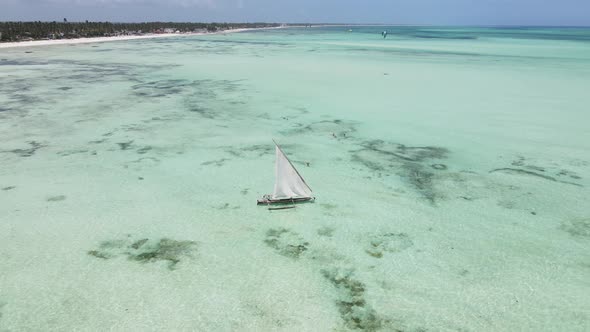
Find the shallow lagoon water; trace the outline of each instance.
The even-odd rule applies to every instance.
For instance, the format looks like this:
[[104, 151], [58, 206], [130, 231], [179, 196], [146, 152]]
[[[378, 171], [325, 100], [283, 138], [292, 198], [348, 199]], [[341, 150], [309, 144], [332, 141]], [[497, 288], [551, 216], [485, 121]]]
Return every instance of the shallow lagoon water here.
[[[590, 29], [529, 29], [390, 27], [387, 40], [376, 27], [331, 28], [285, 29], [235, 34], [1, 50], [0, 61], [0, 330], [111, 330], [452, 331], [584, 331], [590, 329], [590, 203], [590, 132], [589, 128]], [[270, 211], [255, 205], [255, 200], [273, 189], [273, 138], [280, 142], [318, 197], [316, 202], [285, 211]]]

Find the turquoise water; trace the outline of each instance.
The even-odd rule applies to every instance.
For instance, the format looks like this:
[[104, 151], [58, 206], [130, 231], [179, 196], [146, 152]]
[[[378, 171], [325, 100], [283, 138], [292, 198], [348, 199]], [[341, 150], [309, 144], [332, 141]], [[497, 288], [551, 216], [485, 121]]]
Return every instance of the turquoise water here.
[[[586, 331], [590, 329], [590, 180], [590, 93], [590, 28], [551, 28], [330, 27], [282, 29], [231, 34], [0, 50], [0, 331], [57, 330], [343, 331]], [[316, 202], [280, 212], [254, 205], [257, 199], [273, 190], [274, 139], [281, 144], [317, 196]]]

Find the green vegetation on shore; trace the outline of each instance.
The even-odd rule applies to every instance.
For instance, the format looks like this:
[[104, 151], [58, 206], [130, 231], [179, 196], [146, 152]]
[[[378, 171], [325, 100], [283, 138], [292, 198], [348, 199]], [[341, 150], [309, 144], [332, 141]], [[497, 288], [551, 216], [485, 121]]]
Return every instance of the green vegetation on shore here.
[[0, 42], [8, 42], [30, 40], [53, 39], [62, 39], [111, 36], [124, 35], [139, 35], [147, 33], [166, 33], [179, 32], [183, 33], [194, 32], [212, 32], [224, 30], [247, 28], [254, 28], [277, 27], [281, 24], [269, 23], [190, 23], [168, 22], [124, 23], [98, 22], [67, 22], [64, 18], [64, 22], [43, 22], [39, 21], [31, 22], [0, 22]]

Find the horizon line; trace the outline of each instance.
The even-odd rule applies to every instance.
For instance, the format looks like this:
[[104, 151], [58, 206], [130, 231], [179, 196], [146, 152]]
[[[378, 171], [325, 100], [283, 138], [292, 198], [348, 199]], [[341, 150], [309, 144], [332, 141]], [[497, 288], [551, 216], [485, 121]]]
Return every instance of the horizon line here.
[[[173, 23], [212, 24], [216, 23], [223, 24], [282, 24], [296, 26], [302, 25], [305, 26], [360, 26], [419, 26], [442, 27], [487, 27], [491, 28], [496, 27], [518, 27], [557, 28], [590, 28], [590, 25], [543, 25], [511, 24], [484, 24], [480, 25], [474, 24], [436, 24], [414, 23], [346, 23], [342, 22], [338, 23], [308, 22], [275, 22], [253, 21], [245, 21], [241, 22], [237, 21], [168, 21], [164, 20], [146, 21], [92, 21], [88, 20], [88, 23], [105, 23], [128, 24], [159, 23]], [[71, 21], [63, 22], [60, 20], [22, 20], [18, 21], [6, 20], [0, 20], [0, 23], [32, 23], [36, 22], [47, 23], [86, 23], [86, 20], [80, 21]]]

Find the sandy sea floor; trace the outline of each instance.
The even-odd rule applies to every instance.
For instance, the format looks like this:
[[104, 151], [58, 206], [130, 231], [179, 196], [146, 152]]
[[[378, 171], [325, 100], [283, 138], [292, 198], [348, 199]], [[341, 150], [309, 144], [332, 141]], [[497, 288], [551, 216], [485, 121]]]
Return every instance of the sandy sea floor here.
[[[191, 330], [214, 331], [590, 331], [590, 112], [590, 29], [389, 28], [389, 39], [382, 39], [377, 28], [335, 28], [287, 29], [222, 35], [136, 40], [125, 42], [0, 49], [0, 331]], [[274, 137], [283, 147], [316, 194], [316, 202], [285, 211], [270, 211], [255, 204], [257, 198], [273, 190]]]

